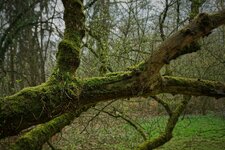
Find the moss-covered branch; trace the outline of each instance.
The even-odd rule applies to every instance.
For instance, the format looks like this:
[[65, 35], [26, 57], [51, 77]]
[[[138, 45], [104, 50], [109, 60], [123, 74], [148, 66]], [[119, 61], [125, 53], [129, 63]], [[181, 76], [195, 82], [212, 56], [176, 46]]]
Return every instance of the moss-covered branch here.
[[19, 92], [14, 95], [6, 97], [0, 100], [0, 138], [18, 134], [22, 130], [34, 125], [46, 122], [66, 112], [73, 110], [79, 110], [80, 108], [94, 104], [100, 101], [113, 99], [118, 98], [131, 97], [143, 94], [141, 90], [143, 90], [138, 85], [135, 76], [130, 72], [124, 72], [126, 73], [99, 78], [94, 78], [81, 81], [74, 79], [69, 76], [60, 76], [54, 75], [50, 80], [43, 84], [35, 87], [26, 88]]
[[22, 90], [14, 95], [3, 98], [0, 102], [0, 129], [1, 127], [0, 134], [0, 139], [12, 135], [16, 135], [22, 130], [34, 125], [48, 121], [71, 109], [73, 109], [79, 106], [77, 93], [80, 91], [78, 85], [77, 81], [70, 80], [71, 85], [59, 80], [49, 80], [49, 81], [39, 86], [26, 88]]
[[82, 112], [86, 111], [89, 107], [84, 107], [84, 108], [74, 112], [65, 113], [57, 117], [46, 123], [37, 125], [35, 128], [21, 136], [16, 142], [16, 143], [11, 146], [10, 149], [11, 150], [34, 150], [41, 149], [43, 144], [50, 138], [55, 134], [61, 131], [65, 126], [70, 124], [74, 119], [75, 117], [79, 116]]
[[162, 86], [161, 93], [181, 94], [188, 95], [203, 96], [201, 95], [207, 96], [219, 98], [221, 97], [225, 97], [225, 84], [217, 81], [212, 81], [197, 79], [184, 78], [180, 77], [164, 76], [162, 80]]
[[165, 109], [169, 116], [172, 116], [172, 111], [169, 106], [170, 105], [158, 97], [156, 96], [151, 96], [154, 100], [161, 104]]
[[80, 81], [71, 79], [67, 81], [67, 83], [60, 80], [53, 80], [39, 86], [25, 89], [14, 95], [7, 97], [0, 101], [1, 112], [0, 115], [0, 129], [0, 136], [1, 138], [17, 134], [22, 130], [34, 125], [48, 121], [67, 111], [78, 109], [88, 105], [96, 104], [97, 102], [115, 99], [142, 96], [146, 96], [155, 95], [161, 93], [183, 94], [190, 95], [202, 95], [216, 97], [225, 97], [225, 84], [213, 81], [209, 81], [203, 80], [182, 78], [165, 76], [158, 83], [153, 90], [150, 91], [148, 87], [144, 88], [139, 84], [138, 75], [131, 72], [124, 72], [105, 77], [97, 78], [92, 78]]
[[166, 125], [165, 130], [160, 136], [154, 139], [150, 140], [148, 140], [140, 144], [138, 148], [140, 150], [152, 150], [160, 146], [161, 146], [167, 142], [172, 138], [173, 129], [174, 129], [178, 121], [179, 117], [185, 108], [188, 103], [188, 101], [191, 99], [184, 99], [171, 114], [169, 117], [168, 121]]
[[11, 146], [10, 149], [13, 150], [40, 150], [42, 149], [42, 145], [52, 136], [56, 133], [61, 131], [61, 129], [65, 126], [70, 124], [74, 117], [74, 114], [70, 113], [66, 113], [44, 124], [40, 124], [30, 131], [24, 135], [19, 138], [16, 143]]

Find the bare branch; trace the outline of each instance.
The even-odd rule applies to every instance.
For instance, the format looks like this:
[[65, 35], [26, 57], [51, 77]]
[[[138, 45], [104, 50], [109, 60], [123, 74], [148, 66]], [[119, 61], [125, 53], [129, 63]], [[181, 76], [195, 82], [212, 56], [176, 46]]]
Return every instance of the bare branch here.
[[193, 51], [194, 50], [189, 48], [190, 51], [183, 51], [184, 48], [190, 45], [194, 42], [201, 38], [209, 35], [212, 31], [214, 29], [224, 24], [225, 22], [225, 11], [221, 11], [217, 13], [209, 15], [210, 14], [203, 13], [199, 14], [191, 23], [181, 30], [177, 32], [167, 39], [159, 46], [158, 50], [154, 52], [145, 64], [145, 71], [142, 73], [141, 80], [145, 80], [146, 85], [147, 84], [152, 84], [148, 78], [150, 75], [152, 78], [156, 78], [160, 70], [164, 65], [169, 63], [171, 60], [175, 59], [180, 56], [186, 54], [193, 52]]
[[163, 100], [156, 96], [151, 96], [151, 97], [163, 106], [169, 115], [170, 117], [172, 115], [172, 111], [167, 103], [163, 101]]
[[94, 109], [99, 111], [87, 122], [87, 123], [84, 128], [80, 133], [81, 134], [86, 130], [88, 126], [96, 117], [100, 115], [100, 114], [103, 110], [114, 102], [116, 101], [112, 101], [110, 102], [100, 109], [101, 110], [96, 109]]
[[89, 1], [84, 7], [84, 9], [87, 9], [93, 6], [98, 0], [91, 0], [93, 1]]
[[123, 113], [117, 110], [115, 111], [118, 113], [114, 114], [104, 110], [101, 111], [107, 114], [112, 117], [116, 118], [120, 118], [125, 121], [131, 126], [138, 132], [139, 132], [141, 136], [142, 136], [144, 140], [147, 140], [147, 136], [141, 128], [137, 125], [136, 124], [136, 123], [126, 116], [122, 114]]

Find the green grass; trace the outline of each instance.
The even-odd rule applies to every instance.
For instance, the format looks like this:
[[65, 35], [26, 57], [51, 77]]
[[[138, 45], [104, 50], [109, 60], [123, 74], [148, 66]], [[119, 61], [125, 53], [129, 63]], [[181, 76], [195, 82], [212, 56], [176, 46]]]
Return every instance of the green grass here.
[[[85, 133], [79, 134], [82, 128], [77, 127], [73, 127], [67, 128], [61, 141], [53, 143], [56, 147], [65, 150], [77, 149], [78, 150], [129, 150], [135, 149], [136, 146], [144, 140], [137, 131], [132, 127], [124, 122], [117, 122], [112, 120], [108, 120], [105, 124], [101, 122], [95, 122], [89, 127]], [[208, 115], [206, 116], [187, 116], [179, 121], [174, 131], [174, 135], [173, 139], [166, 144], [157, 149], [162, 150], [225, 150], [225, 119], [212, 115]], [[138, 123], [143, 127], [148, 134], [150, 138], [157, 137], [164, 129], [165, 124], [167, 120], [167, 117], [155, 117], [153, 118], [138, 119]]]
[[158, 149], [172, 150], [176, 149], [189, 150], [224, 150], [225, 148], [225, 120], [221, 118], [213, 116], [214, 115], [209, 115], [205, 116], [189, 116], [189, 117], [185, 119], [180, 121], [177, 125], [174, 131], [174, 137], [170, 142], [159, 148]]

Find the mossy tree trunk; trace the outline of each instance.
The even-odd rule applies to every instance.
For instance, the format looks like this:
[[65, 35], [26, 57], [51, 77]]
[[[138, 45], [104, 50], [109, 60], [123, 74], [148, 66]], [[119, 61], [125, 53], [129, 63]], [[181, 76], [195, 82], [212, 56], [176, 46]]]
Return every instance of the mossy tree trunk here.
[[[166, 64], [180, 56], [195, 51], [190, 49], [191, 43], [205, 36], [208, 36], [212, 30], [225, 23], [225, 11], [210, 15], [204, 13], [200, 14], [187, 26], [164, 41], [155, 52], [151, 55], [147, 61], [137, 66], [132, 70], [118, 73], [109, 74], [104, 77], [80, 80], [76, 76], [76, 71], [79, 65], [79, 56], [82, 39], [85, 33], [84, 26], [85, 17], [83, 11], [83, 0], [62, 0], [65, 8], [64, 17], [66, 27], [63, 41], [59, 42], [57, 57], [57, 65], [53, 74], [46, 82], [39, 86], [26, 88], [22, 90], [14, 95], [0, 99], [0, 138], [16, 135], [23, 130], [37, 124], [37, 126], [19, 138], [15, 145], [12, 146], [11, 149], [39, 149], [50, 137], [56, 133], [66, 125], [70, 124], [73, 119], [93, 105], [99, 102], [114, 99], [142, 96], [147, 96], [156, 95], [162, 93], [182, 94], [191, 95], [202, 95], [216, 97], [225, 97], [225, 84], [217, 82], [194, 79], [180, 78], [167, 76], [163, 77], [159, 74], [160, 69]], [[172, 126], [168, 126], [170, 131]]]

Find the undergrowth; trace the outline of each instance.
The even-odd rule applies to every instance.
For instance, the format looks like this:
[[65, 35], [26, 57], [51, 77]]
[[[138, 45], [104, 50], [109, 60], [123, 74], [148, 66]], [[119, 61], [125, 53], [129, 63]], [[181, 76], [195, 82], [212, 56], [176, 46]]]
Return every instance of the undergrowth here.
[[[144, 140], [139, 133], [131, 126], [124, 121], [112, 119], [108, 119], [108, 117], [102, 114], [93, 121], [85, 128], [87, 122], [83, 122], [83, 120], [80, 120], [72, 125], [66, 128], [62, 135], [58, 135], [56, 140], [54, 140], [53, 145], [58, 148], [65, 150], [130, 150], [135, 149], [136, 146]], [[174, 136], [172, 140], [166, 144], [158, 148], [160, 150], [200, 150], [225, 150], [225, 122], [224, 118], [219, 117], [212, 114], [209, 114], [205, 116], [199, 115], [189, 115], [181, 118], [174, 131]], [[159, 135], [163, 131], [167, 118], [166, 116], [156, 116], [158, 117], [140, 118], [135, 119], [139, 125], [140, 124], [144, 131], [148, 134], [149, 138], [153, 138]], [[50, 149], [46, 145], [44, 149]], [[76, 124], [80, 124], [79, 126]]]

